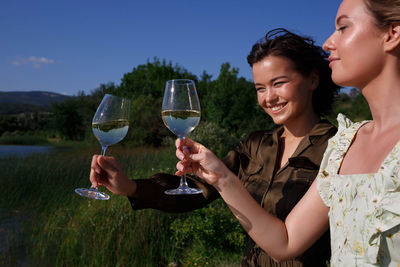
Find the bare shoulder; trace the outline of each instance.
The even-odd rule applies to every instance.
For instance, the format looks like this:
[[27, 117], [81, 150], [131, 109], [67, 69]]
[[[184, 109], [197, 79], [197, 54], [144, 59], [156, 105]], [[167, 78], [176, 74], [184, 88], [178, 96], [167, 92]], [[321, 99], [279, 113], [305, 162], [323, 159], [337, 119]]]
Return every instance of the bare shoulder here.
[[385, 159], [399, 141], [400, 139], [400, 129], [390, 129], [383, 131], [377, 131], [371, 121], [362, 126], [358, 131], [354, 137], [351, 144], [342, 161], [339, 173], [344, 174], [376, 173]]

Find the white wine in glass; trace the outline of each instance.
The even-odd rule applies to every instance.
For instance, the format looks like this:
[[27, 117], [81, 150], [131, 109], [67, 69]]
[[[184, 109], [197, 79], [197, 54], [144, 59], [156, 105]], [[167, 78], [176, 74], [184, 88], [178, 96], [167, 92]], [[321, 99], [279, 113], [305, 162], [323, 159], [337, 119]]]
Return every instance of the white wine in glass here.
[[162, 112], [162, 118], [164, 122], [168, 129], [180, 138], [184, 138], [188, 134], [197, 126], [200, 120], [200, 115], [201, 115], [200, 111], [190, 110], [180, 110], [176, 111], [172, 110], [166, 110]]
[[[162, 107], [162, 118], [164, 123], [170, 131], [174, 133], [178, 138], [183, 139], [192, 131], [193, 131], [198, 124], [201, 116], [200, 104], [194, 82], [192, 80], [184, 79], [176, 79], [165, 82], [166, 84]], [[180, 184], [178, 188], [164, 191], [165, 193], [170, 195], [193, 194], [197, 194], [202, 193], [202, 190], [197, 188], [192, 188], [188, 186], [185, 175], [181, 176]]]
[[[129, 118], [130, 100], [108, 94], [106, 94], [103, 98], [92, 120], [92, 129], [94, 134], [102, 146], [102, 155], [104, 156], [108, 146], [115, 144], [122, 140], [127, 134], [129, 126]], [[75, 192], [80, 195], [85, 197], [102, 200], [107, 200], [111, 197], [105, 193], [97, 190], [99, 189], [91, 187], [92, 188], [79, 188], [75, 189]]]

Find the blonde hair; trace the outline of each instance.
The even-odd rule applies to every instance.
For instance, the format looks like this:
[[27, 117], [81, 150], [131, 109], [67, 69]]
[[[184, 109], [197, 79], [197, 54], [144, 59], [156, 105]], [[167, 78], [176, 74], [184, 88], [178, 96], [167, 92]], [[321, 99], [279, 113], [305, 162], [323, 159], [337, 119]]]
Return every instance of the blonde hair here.
[[400, 0], [364, 0], [364, 1], [369, 12], [372, 14], [376, 21], [377, 26], [384, 29], [391, 25], [395, 23], [400, 23]]

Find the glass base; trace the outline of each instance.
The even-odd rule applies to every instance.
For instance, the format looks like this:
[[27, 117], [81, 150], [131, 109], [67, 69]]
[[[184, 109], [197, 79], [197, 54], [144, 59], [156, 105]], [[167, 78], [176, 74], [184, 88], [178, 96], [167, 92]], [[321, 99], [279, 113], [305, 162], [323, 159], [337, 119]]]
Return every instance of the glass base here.
[[193, 188], [182, 186], [179, 187], [175, 189], [166, 190], [165, 193], [165, 194], [170, 195], [187, 195], [198, 194], [202, 193], [202, 190], [197, 188]]
[[81, 196], [98, 200], [107, 200], [111, 197], [107, 194], [99, 191], [95, 188], [79, 188], [75, 189], [75, 192]]

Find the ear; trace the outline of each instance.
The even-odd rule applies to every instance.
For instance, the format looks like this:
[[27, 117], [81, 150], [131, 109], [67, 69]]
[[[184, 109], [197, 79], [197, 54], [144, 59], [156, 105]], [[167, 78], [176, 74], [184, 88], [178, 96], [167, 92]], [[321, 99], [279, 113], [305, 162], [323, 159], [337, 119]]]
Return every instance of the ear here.
[[320, 82], [320, 78], [317, 70], [313, 70], [311, 74], [310, 73], [311, 83], [311, 88], [313, 92], [318, 86]]
[[390, 25], [387, 31], [384, 42], [384, 47], [386, 52], [391, 52], [395, 50], [400, 47], [400, 23], [395, 23]]

